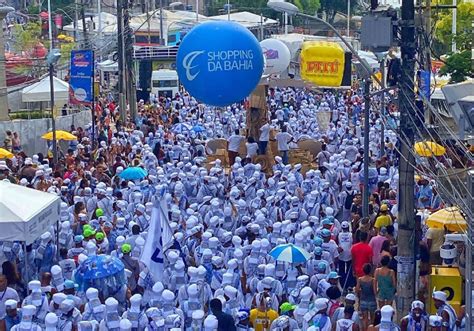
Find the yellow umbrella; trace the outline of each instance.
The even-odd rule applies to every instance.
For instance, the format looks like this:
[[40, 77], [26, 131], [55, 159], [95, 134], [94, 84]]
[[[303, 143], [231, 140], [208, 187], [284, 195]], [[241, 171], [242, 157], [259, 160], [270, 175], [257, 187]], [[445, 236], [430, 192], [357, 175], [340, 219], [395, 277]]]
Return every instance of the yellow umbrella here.
[[460, 212], [458, 207], [449, 207], [440, 210], [434, 213], [429, 216], [426, 222], [427, 226], [431, 228], [445, 228], [453, 232], [464, 232], [467, 228], [467, 224], [465, 219]]
[[[64, 140], [69, 141], [76, 140], [77, 138], [77, 137], [68, 132], [60, 130], [56, 130], [56, 140]], [[42, 138], [48, 140], [52, 140], [53, 138], [53, 133], [52, 131], [43, 135]]]
[[421, 141], [423, 142], [419, 142], [414, 145], [414, 149], [417, 154], [423, 157], [427, 157], [438, 156], [444, 155], [446, 153], [446, 149], [442, 146], [434, 142], [428, 141]]
[[1, 148], [0, 149], [0, 159], [9, 158], [7, 159], [13, 158], [14, 155], [12, 153], [5, 149]]

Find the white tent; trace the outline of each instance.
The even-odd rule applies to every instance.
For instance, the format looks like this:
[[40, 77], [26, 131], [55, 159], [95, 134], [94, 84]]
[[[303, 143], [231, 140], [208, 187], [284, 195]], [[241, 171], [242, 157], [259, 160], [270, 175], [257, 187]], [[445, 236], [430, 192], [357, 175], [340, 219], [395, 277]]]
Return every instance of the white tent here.
[[[249, 29], [253, 29], [262, 26], [266, 27], [268, 26], [277, 25], [278, 21], [249, 12], [244, 11], [242, 12], [238, 12], [230, 13], [230, 21], [236, 22]], [[222, 15], [212, 16], [207, 19], [211, 20], [227, 21], [229, 17], [226, 13]]]
[[[103, 33], [111, 32], [110, 29], [110, 27], [116, 27], [117, 19], [115, 15], [104, 12], [100, 12], [100, 16], [102, 32]], [[88, 33], [94, 32], [97, 33], [99, 32], [99, 15], [95, 15], [90, 19], [86, 19], [86, 26]], [[83, 27], [82, 20], [77, 20], [77, 25], [75, 28], [74, 23], [72, 23], [63, 27], [63, 30], [70, 32], [78, 31], [79, 33], [83, 33]], [[112, 32], [116, 32], [116, 30], [112, 31]]]
[[20, 241], [29, 244], [40, 237], [44, 232], [48, 231], [51, 225], [55, 225], [59, 219], [60, 199], [57, 195], [46, 193], [7, 182], [1, 180], [0, 185], [0, 227], [2, 231], [0, 233], [0, 241]]
[[97, 64], [97, 66], [100, 71], [107, 72], [117, 72], [118, 70], [118, 63], [115, 61], [108, 59]]
[[[22, 102], [46, 102], [50, 101], [50, 79], [48, 75], [38, 82], [26, 87], [22, 91]], [[68, 102], [69, 96], [69, 84], [56, 77], [53, 77], [54, 81], [54, 95], [56, 104], [63, 104]]]

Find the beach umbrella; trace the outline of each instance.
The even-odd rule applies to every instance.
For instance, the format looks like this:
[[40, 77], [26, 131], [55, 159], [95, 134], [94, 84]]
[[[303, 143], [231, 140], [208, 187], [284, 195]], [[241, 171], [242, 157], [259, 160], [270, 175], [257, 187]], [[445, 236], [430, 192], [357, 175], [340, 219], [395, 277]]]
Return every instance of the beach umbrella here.
[[269, 252], [269, 255], [276, 260], [295, 264], [300, 263], [304, 263], [310, 258], [310, 254], [305, 250], [299, 247], [292, 244], [283, 244], [277, 246]]
[[129, 167], [122, 171], [119, 175], [120, 178], [126, 180], [140, 180], [146, 177], [148, 174], [146, 170], [140, 167]]
[[[66, 131], [60, 130], [56, 130], [56, 140], [61, 140], [70, 141], [77, 140], [77, 137], [70, 133]], [[41, 137], [44, 139], [49, 140], [53, 140], [53, 132], [51, 131], [46, 133]]]
[[3, 148], [0, 148], [0, 159], [4, 159], [7, 158], [9, 159], [14, 157], [14, 155], [10, 152], [7, 150]]
[[110, 296], [121, 288], [126, 282], [124, 271], [125, 267], [122, 261], [118, 258], [108, 255], [94, 255], [87, 258], [87, 259], [80, 263], [74, 275], [74, 279], [78, 286], [78, 290], [85, 292], [88, 288], [93, 287], [99, 289], [104, 296]]
[[195, 125], [191, 130], [197, 133], [203, 132], [207, 130], [202, 126], [200, 125]]
[[441, 156], [445, 154], [446, 153], [446, 149], [442, 146], [434, 142], [428, 141], [421, 141], [423, 142], [419, 142], [415, 143], [414, 148], [415, 152], [420, 156], [424, 157]]
[[181, 134], [185, 132], [188, 132], [192, 129], [187, 124], [181, 123], [180, 123], [173, 125], [173, 127], [171, 129], [172, 132], [176, 134]]
[[453, 232], [463, 232], [467, 230], [467, 225], [466, 221], [464, 217], [461, 213], [458, 207], [447, 207], [431, 214], [426, 221], [426, 225], [430, 228], [437, 228], [446, 229]]

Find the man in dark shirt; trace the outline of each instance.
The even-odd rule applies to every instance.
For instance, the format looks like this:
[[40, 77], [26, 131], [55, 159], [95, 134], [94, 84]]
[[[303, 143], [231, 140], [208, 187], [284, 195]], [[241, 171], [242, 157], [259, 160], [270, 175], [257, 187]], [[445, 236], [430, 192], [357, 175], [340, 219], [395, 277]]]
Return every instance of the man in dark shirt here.
[[236, 331], [236, 328], [234, 320], [232, 316], [223, 312], [222, 311], [222, 303], [219, 299], [215, 298], [210, 301], [210, 308], [212, 312], [216, 317], [218, 321], [218, 331]]

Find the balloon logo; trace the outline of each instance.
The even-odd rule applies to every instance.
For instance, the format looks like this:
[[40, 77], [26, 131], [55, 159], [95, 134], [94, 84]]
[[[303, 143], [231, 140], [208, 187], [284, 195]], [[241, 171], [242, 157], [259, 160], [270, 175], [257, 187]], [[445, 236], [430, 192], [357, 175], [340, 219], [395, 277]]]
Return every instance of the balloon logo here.
[[226, 106], [243, 100], [252, 92], [259, 83], [264, 67], [264, 60], [262, 50], [255, 36], [248, 30], [238, 23], [225, 21], [217, 21], [215, 22], [205, 22], [194, 27], [185, 37], [181, 43], [177, 56], [177, 71], [181, 82], [187, 91], [194, 97], [204, 103], [215, 106]]
[[288, 68], [291, 58], [290, 50], [288, 48], [283, 42], [277, 39], [266, 39], [259, 43], [261, 47], [266, 60], [266, 64], [264, 72], [267, 75], [280, 73]]

